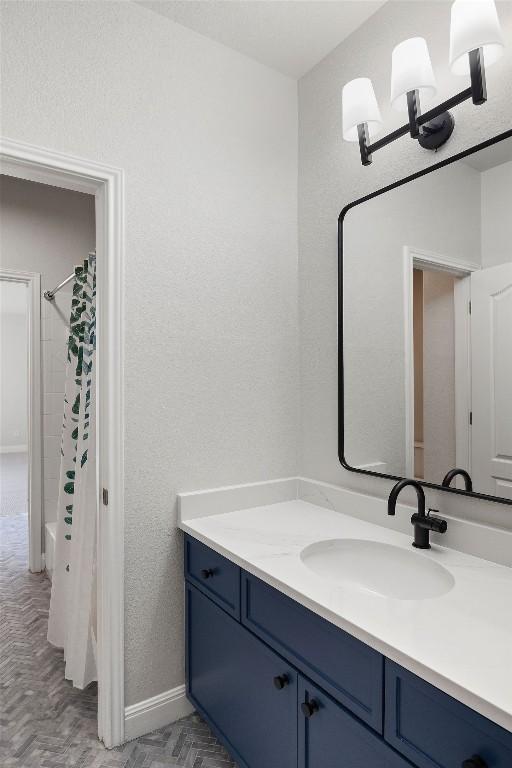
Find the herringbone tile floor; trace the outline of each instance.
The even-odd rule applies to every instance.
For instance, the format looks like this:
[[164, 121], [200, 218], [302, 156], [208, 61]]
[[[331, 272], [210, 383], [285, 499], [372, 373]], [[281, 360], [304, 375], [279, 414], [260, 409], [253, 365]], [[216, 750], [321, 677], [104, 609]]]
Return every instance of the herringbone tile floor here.
[[97, 694], [95, 684], [84, 691], [75, 690], [64, 678], [64, 666], [62, 652], [50, 646], [46, 639], [50, 591], [50, 583], [43, 574], [30, 574], [27, 569], [27, 514], [11, 514], [0, 519], [0, 768], [237, 768], [203, 721], [195, 715], [113, 750], [106, 750], [97, 738]]

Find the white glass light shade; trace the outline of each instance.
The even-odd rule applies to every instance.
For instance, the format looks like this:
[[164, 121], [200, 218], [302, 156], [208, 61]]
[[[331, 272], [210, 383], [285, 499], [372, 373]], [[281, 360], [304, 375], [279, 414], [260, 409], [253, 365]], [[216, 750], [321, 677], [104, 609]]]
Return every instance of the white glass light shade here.
[[349, 82], [343, 87], [342, 98], [343, 130], [343, 138], [348, 141], [358, 141], [358, 135], [357, 126], [362, 123], [367, 123], [369, 137], [374, 136], [379, 131], [382, 124], [382, 119], [371, 80], [367, 78], [358, 78]]
[[407, 92], [418, 90], [420, 98], [420, 103], [424, 104], [432, 100], [437, 91], [436, 82], [426, 41], [423, 37], [416, 37], [405, 40], [395, 47], [392, 53], [391, 103], [394, 109], [403, 112], [407, 112]]
[[464, 75], [469, 73], [469, 59], [468, 54], [472, 49], [483, 48], [485, 66], [487, 67], [499, 59], [503, 52], [504, 43], [499, 20], [494, 0], [455, 0], [451, 8], [450, 53], [449, 59], [452, 72], [458, 75]]

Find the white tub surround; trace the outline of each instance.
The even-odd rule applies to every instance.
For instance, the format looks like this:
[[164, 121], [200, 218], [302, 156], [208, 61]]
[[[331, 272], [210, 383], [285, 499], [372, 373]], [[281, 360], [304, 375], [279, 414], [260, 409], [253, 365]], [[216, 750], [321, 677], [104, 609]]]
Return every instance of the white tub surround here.
[[53, 576], [56, 533], [57, 524], [56, 522], [50, 522], [45, 524], [45, 549], [44, 564], [46, 573], [51, 582]]
[[[320, 505], [298, 498], [234, 510], [229, 502], [229, 489], [223, 489], [227, 511], [222, 511], [220, 490], [212, 492], [212, 507], [208, 511], [205, 492], [180, 496], [180, 525], [181, 529], [269, 584], [404, 667], [508, 730], [512, 731], [512, 665], [509, 660], [512, 641], [512, 569], [434, 543], [430, 551], [412, 551], [413, 526], [405, 534], [359, 518], [380, 513], [382, 522], [402, 528], [411, 511], [408, 507], [397, 508], [398, 520], [388, 519], [386, 501], [337, 489], [336, 493], [336, 509]], [[391, 545], [416, 554], [419, 567], [425, 558], [443, 566], [453, 578], [454, 586], [443, 595], [426, 599], [398, 599], [384, 597], [355, 585], [337, 583], [316, 574], [300, 559], [303, 548], [327, 539], [360, 539]], [[297, 479], [297, 493], [323, 493], [321, 485]], [[257, 500], [263, 489], [259, 484], [247, 487]], [[197, 516], [199, 503], [204, 516]]]

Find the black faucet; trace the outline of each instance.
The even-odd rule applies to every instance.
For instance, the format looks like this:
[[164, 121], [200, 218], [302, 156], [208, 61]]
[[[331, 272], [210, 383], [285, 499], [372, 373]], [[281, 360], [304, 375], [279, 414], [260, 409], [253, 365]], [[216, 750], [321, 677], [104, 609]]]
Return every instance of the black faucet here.
[[398, 482], [393, 488], [390, 493], [388, 501], [388, 515], [395, 515], [397, 499], [399, 494], [405, 487], [410, 486], [414, 488], [416, 492], [418, 501], [418, 512], [413, 514], [411, 518], [411, 522], [414, 526], [414, 537], [413, 546], [422, 549], [427, 549], [431, 547], [429, 537], [431, 530], [440, 533], [445, 533], [447, 529], [447, 522], [437, 517], [429, 515], [431, 511], [438, 511], [429, 509], [428, 514], [425, 514], [425, 496], [423, 488], [418, 482], [409, 479], [405, 479]]
[[466, 470], [460, 468], [456, 468], [449, 471], [445, 476], [442, 482], [442, 487], [450, 487], [451, 482], [455, 477], [459, 475], [463, 477], [466, 491], [471, 492], [473, 491], [473, 487], [471, 478], [469, 474]]

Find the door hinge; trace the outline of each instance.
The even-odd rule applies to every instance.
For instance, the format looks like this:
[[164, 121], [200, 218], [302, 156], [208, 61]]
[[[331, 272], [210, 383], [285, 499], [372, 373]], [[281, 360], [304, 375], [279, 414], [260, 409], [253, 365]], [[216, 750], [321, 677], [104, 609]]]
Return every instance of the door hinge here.
[[469, 315], [473, 314], [472, 313], [472, 303], [470, 299], [468, 306], [469, 310]]
[[473, 421], [473, 415], [471, 410], [469, 413], [469, 424], [472, 425]]
[[104, 488], [102, 490], [102, 501], [104, 506], [108, 506], [108, 502], [109, 498], [108, 489]]

